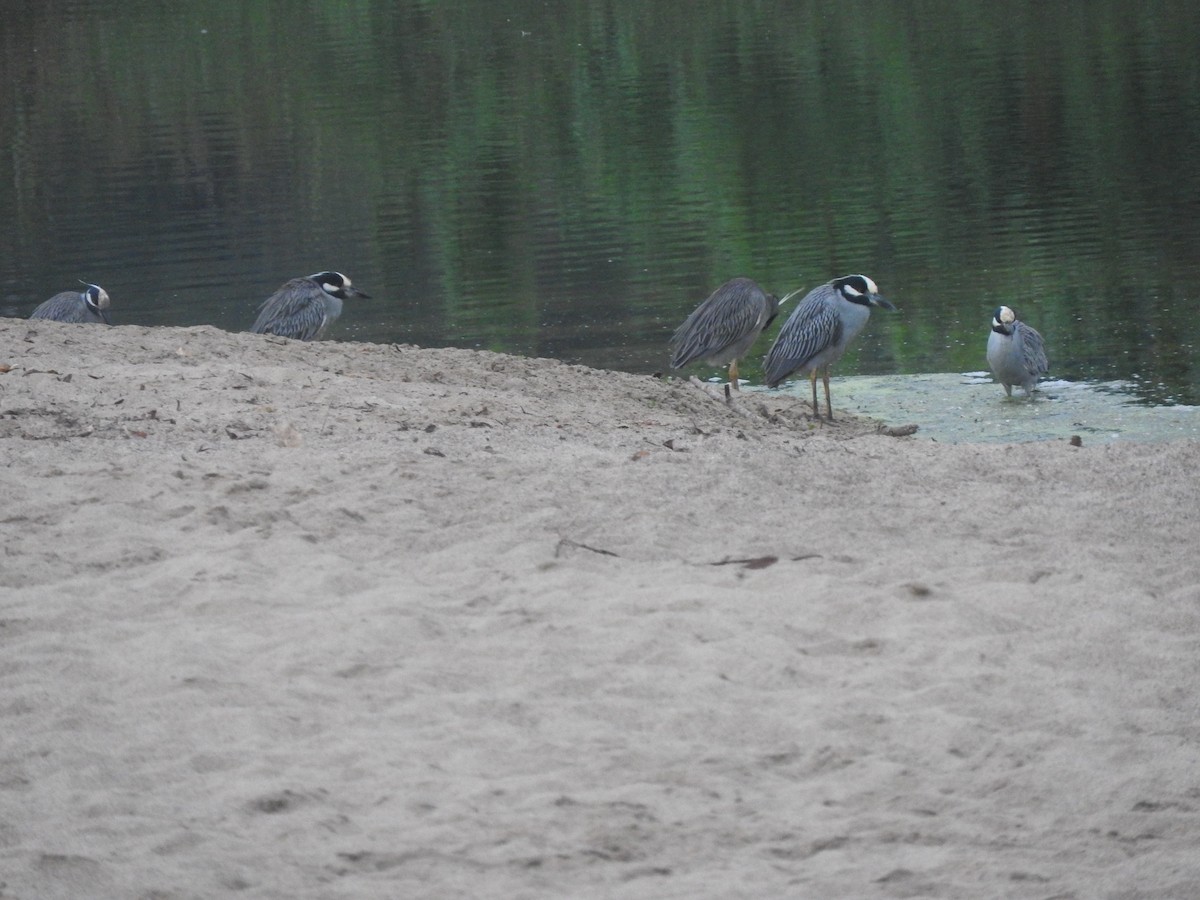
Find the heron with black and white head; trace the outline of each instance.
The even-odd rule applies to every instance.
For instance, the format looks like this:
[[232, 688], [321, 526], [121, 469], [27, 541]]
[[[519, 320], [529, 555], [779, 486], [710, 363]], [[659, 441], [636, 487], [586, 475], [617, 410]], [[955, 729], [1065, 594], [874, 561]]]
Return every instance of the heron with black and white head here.
[[326, 271], [305, 277], [295, 278], [285, 283], [261, 305], [258, 317], [250, 329], [254, 333], [275, 335], [306, 341], [320, 339], [342, 312], [343, 301], [351, 297], [361, 297], [369, 299], [369, 295], [353, 287], [350, 278], [338, 272]]
[[812, 387], [813, 415], [819, 418], [816, 382], [818, 374], [822, 375], [828, 420], [833, 422], [829, 383], [829, 368], [844, 354], [849, 343], [863, 328], [869, 319], [871, 306], [895, 311], [894, 305], [880, 295], [877, 285], [865, 275], [856, 274], [840, 277], [816, 288], [804, 297], [783, 325], [764, 362], [765, 381], [768, 387], [775, 387], [796, 372], [809, 374]]
[[30, 319], [41, 319], [72, 323], [99, 323], [111, 325], [108, 315], [110, 299], [106, 291], [98, 285], [82, 282], [86, 286], [84, 291], [68, 291], [57, 294], [37, 306], [30, 315]]
[[987, 360], [995, 378], [1004, 387], [1007, 396], [1011, 397], [1013, 385], [1020, 385], [1030, 399], [1039, 378], [1048, 372], [1048, 361], [1043, 337], [1037, 330], [1019, 320], [1013, 310], [1006, 306], [1000, 306], [994, 311], [987, 347]]

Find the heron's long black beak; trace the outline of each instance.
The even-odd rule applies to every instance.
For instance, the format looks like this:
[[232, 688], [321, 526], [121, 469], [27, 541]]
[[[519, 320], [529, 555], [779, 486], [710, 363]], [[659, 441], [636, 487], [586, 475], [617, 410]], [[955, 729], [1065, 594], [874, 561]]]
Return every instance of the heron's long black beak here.
[[350, 286], [347, 290], [347, 295], [371, 299], [370, 295], [360, 290], [353, 286]]
[[896, 311], [896, 307], [889, 301], [881, 296], [872, 294], [873, 295], [869, 295], [869, 304], [876, 306], [892, 311]]

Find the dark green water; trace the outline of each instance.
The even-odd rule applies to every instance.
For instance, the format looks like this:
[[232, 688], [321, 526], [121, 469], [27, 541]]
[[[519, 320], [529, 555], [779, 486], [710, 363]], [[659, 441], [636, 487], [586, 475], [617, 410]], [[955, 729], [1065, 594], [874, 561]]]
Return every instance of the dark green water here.
[[[849, 375], [981, 370], [991, 309], [1008, 303], [1045, 334], [1056, 379], [1131, 382], [1146, 401], [1200, 404], [1200, 3], [1188, 2], [654, 2], [301, 2], [5, 0], [0, 32], [0, 313], [25, 316], [38, 302], [84, 278], [108, 289], [117, 323], [250, 325], [256, 305], [286, 278], [333, 267], [375, 296], [348, 306], [332, 338], [489, 348], [639, 372], [663, 370], [669, 333], [712, 288], [733, 275], [749, 274], [777, 293], [849, 272], [868, 273], [901, 311], [878, 314], [837, 371]], [[755, 380], [765, 338], [744, 370]]]

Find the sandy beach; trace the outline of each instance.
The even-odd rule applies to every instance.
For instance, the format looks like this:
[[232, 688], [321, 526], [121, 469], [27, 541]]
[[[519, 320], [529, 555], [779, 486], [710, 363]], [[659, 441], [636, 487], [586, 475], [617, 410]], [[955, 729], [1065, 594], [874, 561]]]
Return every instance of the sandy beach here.
[[744, 393], [733, 410], [686, 383], [475, 351], [329, 342], [313, 344], [198, 328], [94, 327], [0, 319], [0, 899], [313, 898], [1200, 898], [1200, 444], [956, 444], [882, 434], [870, 420], [814, 423], [801, 393]]

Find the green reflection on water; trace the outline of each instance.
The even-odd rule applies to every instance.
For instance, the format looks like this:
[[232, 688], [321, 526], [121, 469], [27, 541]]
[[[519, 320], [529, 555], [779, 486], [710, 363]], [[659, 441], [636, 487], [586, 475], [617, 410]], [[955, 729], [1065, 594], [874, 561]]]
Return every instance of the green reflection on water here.
[[[692, 306], [733, 274], [751, 275], [777, 294], [851, 271], [869, 273], [901, 310], [876, 317], [839, 366], [841, 374], [980, 369], [991, 308], [1011, 304], [1046, 335], [1056, 377], [1136, 380], [1145, 397], [1200, 402], [1200, 319], [1193, 310], [1200, 265], [1200, 12], [1192, 2], [919, 2], [591, 3], [392, 2], [102, 3], [69, 4], [21, 2], [6, 10], [0, 58], [0, 199], [9, 215], [0, 227], [5, 312], [18, 315], [80, 276], [106, 285], [119, 322], [249, 324], [255, 304], [287, 277], [328, 267], [346, 270], [377, 299], [348, 309], [334, 337], [480, 346], [647, 372], [664, 367], [666, 339]], [[743, 369], [754, 380], [769, 334]]]

